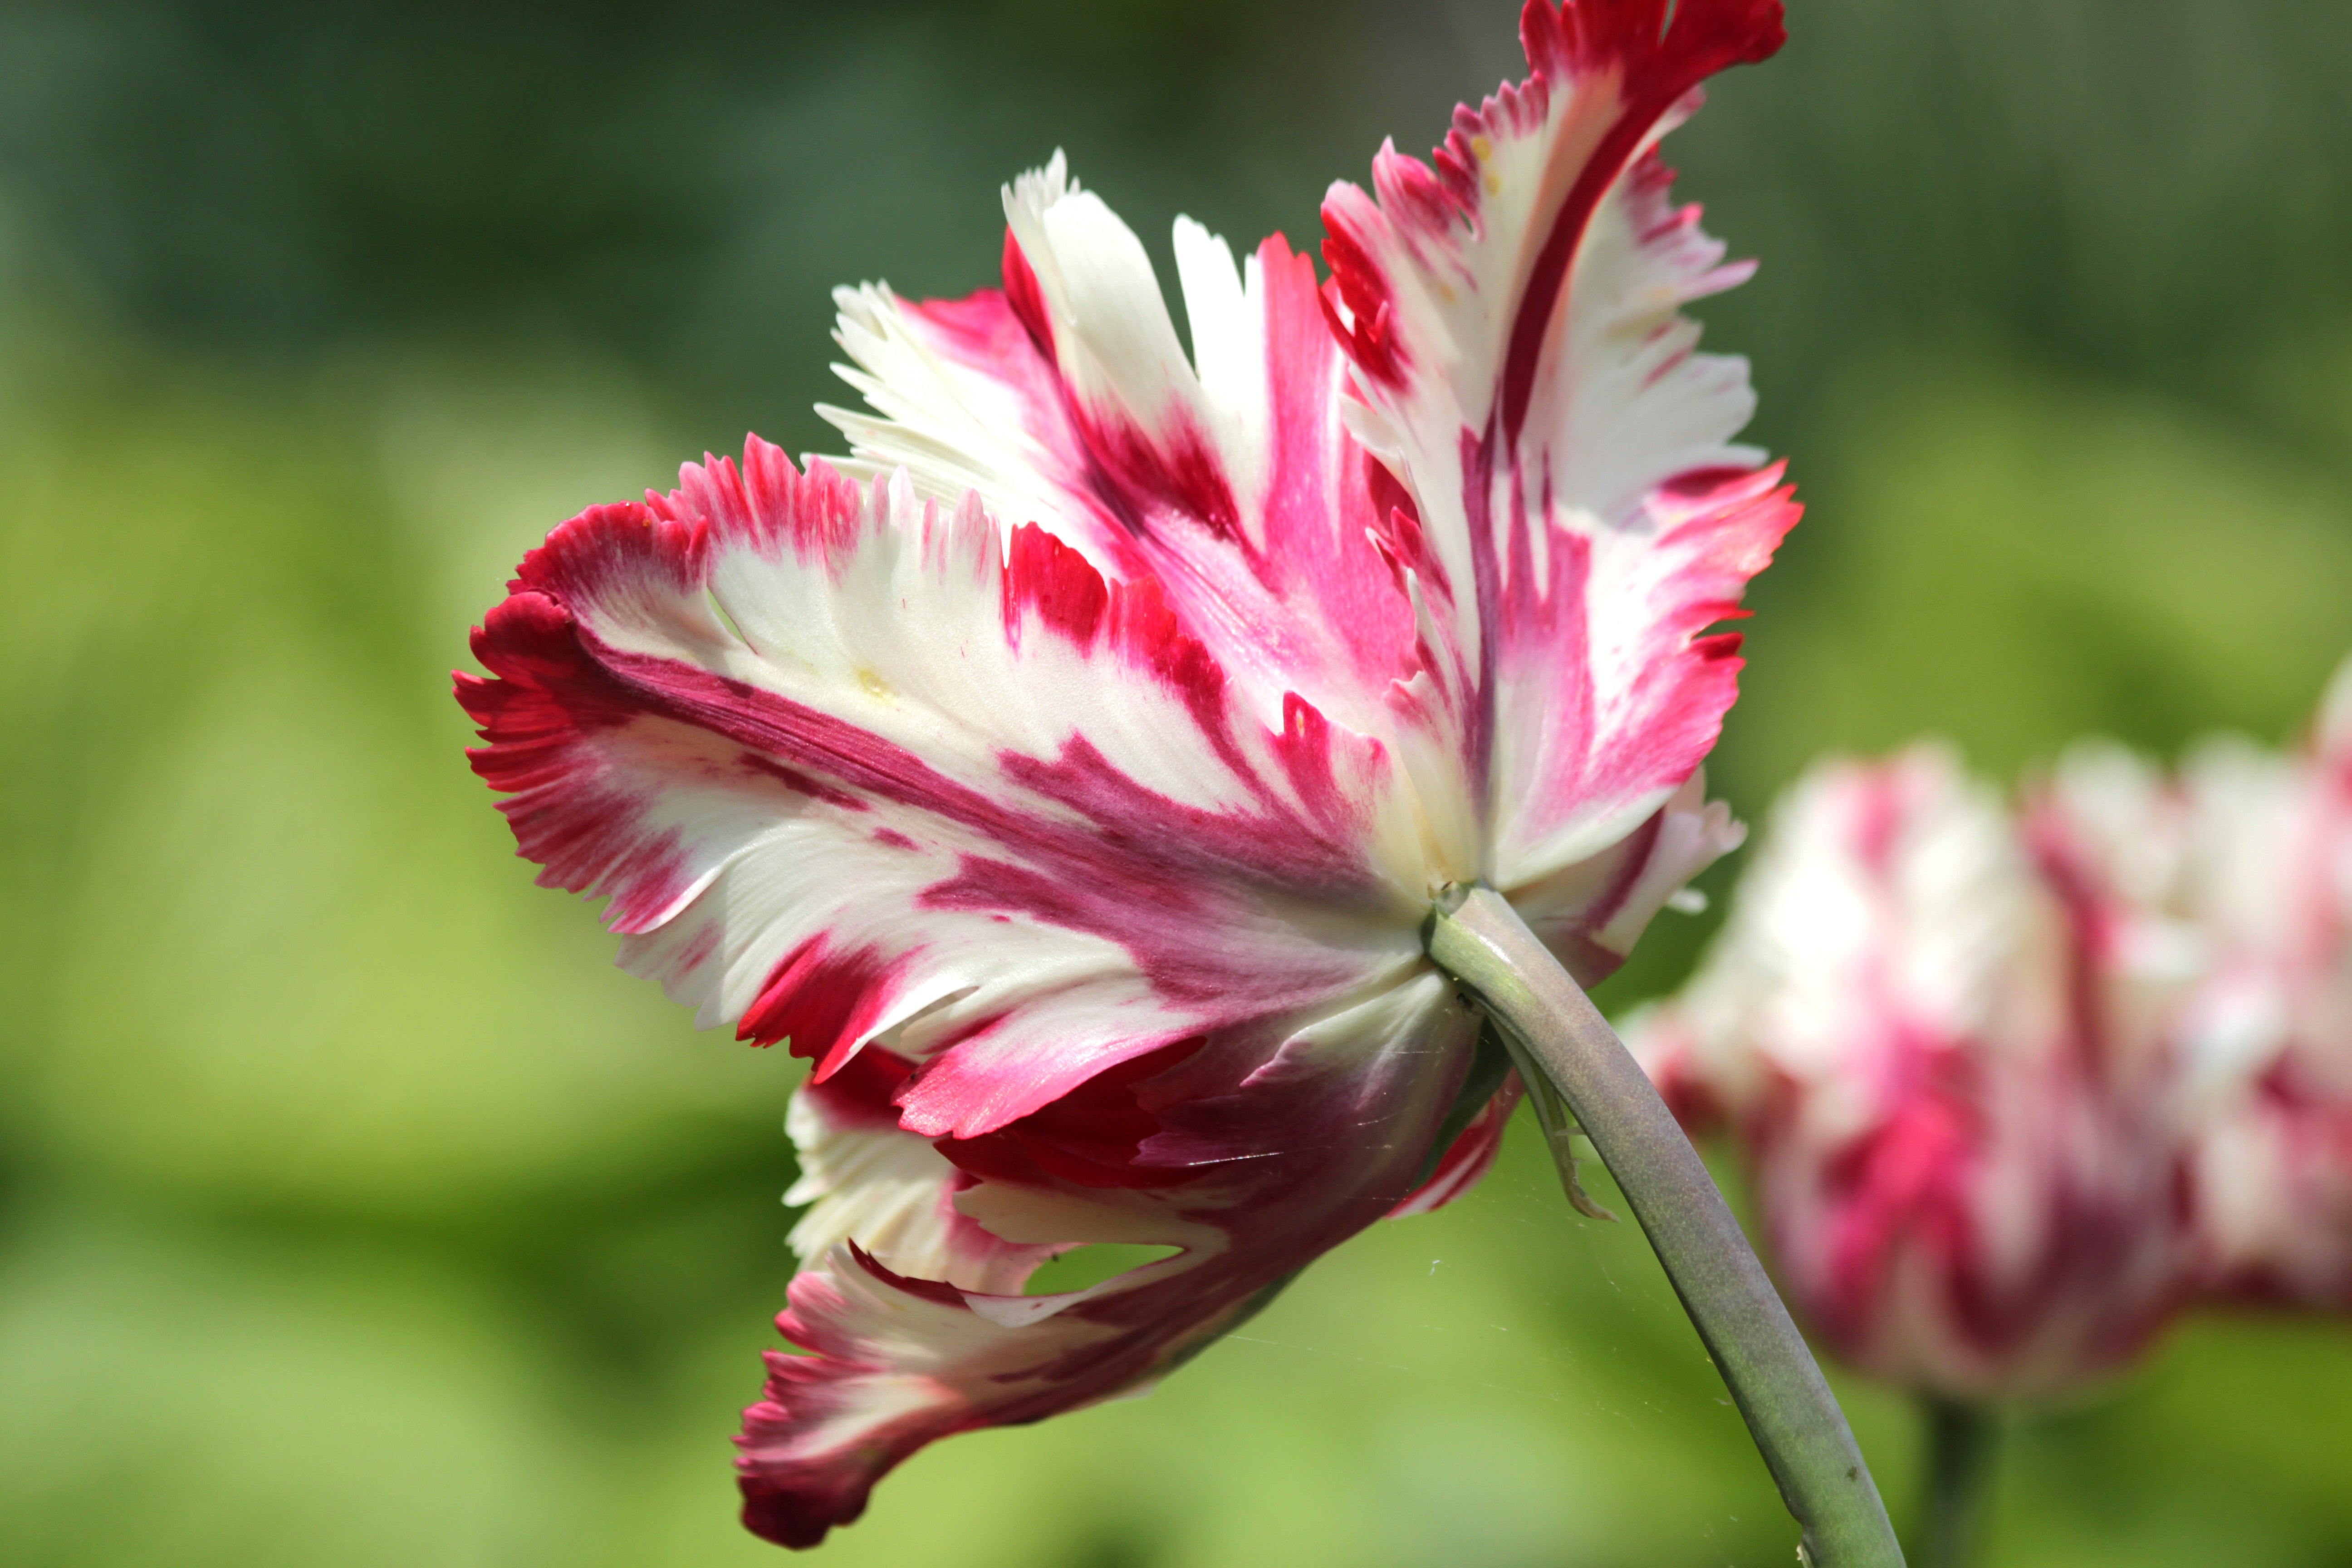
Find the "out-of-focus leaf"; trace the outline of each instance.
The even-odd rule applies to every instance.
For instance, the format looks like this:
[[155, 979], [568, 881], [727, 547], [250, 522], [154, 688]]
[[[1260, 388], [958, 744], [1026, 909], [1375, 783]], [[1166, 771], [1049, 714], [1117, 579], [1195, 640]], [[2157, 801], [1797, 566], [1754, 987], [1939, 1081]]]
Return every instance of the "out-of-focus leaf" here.
[[87, 1207], [42, 1213], [0, 1256], [0, 1554], [16, 1568], [402, 1568], [593, 1562], [600, 1511], [595, 1451], [569, 1430], [551, 1370], [477, 1292], [413, 1258], [297, 1258], [259, 1247], [201, 1246]]
[[1953, 736], [1978, 767], [2000, 775], [2093, 731], [2166, 751], [2216, 727], [2281, 737], [2307, 715], [2329, 670], [2352, 645], [2352, 510], [2336, 476], [2274, 445], [2142, 395], [2070, 383], [2019, 367], [1911, 356], [1859, 372], [1828, 444], [1803, 465], [1812, 510], [1756, 595], [1749, 670], [1715, 769], [1750, 810], [1822, 749], [1884, 750], [1925, 731]]
[[[475, 470], [415, 477], [398, 439], [371, 435], [374, 404], [346, 385], [313, 408], [284, 396], [180, 387], [133, 364], [37, 403], [14, 401], [0, 432], [15, 491], [0, 535], [12, 608], [0, 635], [0, 711], [12, 735], [0, 921], [16, 1003], [5, 1046], [6, 1122], [38, 1156], [276, 1201], [409, 1210], [476, 1204], [499, 1184], [560, 1183], [593, 1161], [602, 1180], [717, 1138], [774, 1141], [779, 1186], [790, 1174], [773, 1124], [797, 1066], [692, 1030], [652, 987], [619, 974], [589, 912], [531, 885], [486, 791], [464, 767], [465, 721], [446, 695], [447, 668], [464, 658], [458, 592], [497, 593], [490, 547], [513, 559], [595, 473], [580, 452], [625, 453], [635, 432], [587, 413], [564, 442], [518, 419], [524, 438], [502, 445], [493, 402], [480, 395], [440, 421], [469, 435], [437, 446], [443, 464], [471, 456]], [[408, 386], [397, 406], [413, 426], [425, 394]]]

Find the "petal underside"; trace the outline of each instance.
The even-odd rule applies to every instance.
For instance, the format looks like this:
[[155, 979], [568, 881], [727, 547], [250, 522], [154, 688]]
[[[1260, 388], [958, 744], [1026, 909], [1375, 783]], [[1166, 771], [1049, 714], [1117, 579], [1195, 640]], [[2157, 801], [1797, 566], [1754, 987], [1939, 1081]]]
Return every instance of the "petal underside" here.
[[[748, 1526], [781, 1544], [807, 1547], [859, 1514], [874, 1482], [915, 1449], [957, 1431], [1036, 1420], [1144, 1387], [1249, 1316], [1311, 1259], [1406, 1200], [1466, 1070], [1475, 1023], [1442, 977], [1428, 974], [1360, 1004], [1307, 1020], [1274, 1021], [1213, 1035], [1145, 1078], [1081, 1091], [1084, 1114], [976, 1140], [926, 1142], [837, 1105], [794, 1110], [805, 1161], [821, 1170], [858, 1140], [898, 1139], [901, 1164], [936, 1162], [929, 1200], [909, 1202], [886, 1251], [845, 1237], [807, 1258], [778, 1329], [806, 1353], [771, 1352], [764, 1400], [746, 1412], [739, 1460]], [[1142, 1244], [1178, 1250], [1092, 1288], [1056, 1295], [1022, 1295], [1022, 1284], [1041, 1256], [1089, 1243]], [[1127, 1130], [1124, 1173], [1109, 1172], [1107, 1127]], [[826, 1175], [808, 1193], [819, 1206], [841, 1195]], [[1455, 1168], [1449, 1188], [1475, 1175]]]
[[1389, 535], [1423, 610], [1423, 676], [1408, 704], [1410, 716], [1447, 741], [1420, 772], [1448, 773], [1475, 816], [1481, 874], [1508, 893], [1601, 853], [1651, 816], [1696, 770], [1735, 694], [1738, 637], [1715, 632], [1798, 514], [1777, 469], [1732, 439], [1753, 411], [1744, 361], [1696, 353], [1697, 327], [1678, 308], [1746, 277], [1698, 227], [1696, 208], [1673, 206], [1655, 141], [1696, 107], [1698, 80], [1724, 66], [1769, 55], [1781, 39], [1778, 0], [1683, 0], [1667, 21], [1665, 0], [1529, 1], [1521, 26], [1532, 74], [1456, 117], [1429, 164], [1385, 149], [1374, 164], [1373, 193], [1335, 184], [1325, 204], [1329, 317], [1356, 370], [1351, 428], [1393, 476], [1402, 499]]

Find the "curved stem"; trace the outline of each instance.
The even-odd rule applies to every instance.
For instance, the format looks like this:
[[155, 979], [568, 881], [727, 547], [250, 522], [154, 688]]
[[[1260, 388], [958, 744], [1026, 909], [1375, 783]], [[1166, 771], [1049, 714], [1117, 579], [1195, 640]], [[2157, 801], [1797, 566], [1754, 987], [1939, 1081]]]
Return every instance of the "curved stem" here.
[[1925, 1568], [1967, 1568], [1978, 1555], [1998, 1432], [1995, 1416], [1983, 1406], [1938, 1397], [1925, 1400], [1929, 1429], [1925, 1523], [1919, 1541]]
[[1903, 1559], [1878, 1491], [1835, 1399], [1711, 1177], [1645, 1075], [1583, 992], [1497, 892], [1483, 887], [1461, 891], [1433, 913], [1425, 942], [1432, 960], [1470, 992], [1564, 1099], [1633, 1210], [1757, 1443], [1801, 1531], [1801, 1558], [1817, 1568], [1900, 1568]]

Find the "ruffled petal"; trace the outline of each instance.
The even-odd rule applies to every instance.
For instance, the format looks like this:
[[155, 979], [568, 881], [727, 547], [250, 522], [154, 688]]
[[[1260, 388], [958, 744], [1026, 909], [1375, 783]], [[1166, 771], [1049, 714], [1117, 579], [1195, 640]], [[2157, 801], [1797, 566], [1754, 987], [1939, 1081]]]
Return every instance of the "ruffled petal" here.
[[472, 754], [546, 883], [606, 896], [625, 964], [749, 1040], [789, 1040], [826, 1078], [884, 1031], [918, 1068], [897, 1094], [906, 1127], [927, 1136], [976, 1136], [1027, 1114], [1106, 1067], [1223, 1026], [1372, 993], [1422, 966], [1413, 924], [1427, 895], [1410, 802], [1383, 749], [1290, 698], [1274, 729], [1232, 698], [1224, 673], [1144, 584], [1110, 585], [1071, 550], [1032, 528], [1003, 535], [972, 505], [949, 515], [888, 483], [862, 488], [819, 467], [802, 476], [773, 447], [753, 441], [743, 462], [687, 468], [680, 490], [641, 505], [595, 508], [551, 534], [475, 637], [490, 679], [457, 678], [488, 745]]
[[1238, 268], [1226, 243], [1187, 219], [1176, 223], [1175, 249], [1194, 345], [1186, 358], [1143, 246], [1098, 196], [1076, 187], [1059, 155], [1005, 191], [1004, 286], [958, 300], [908, 303], [878, 285], [840, 292], [839, 340], [856, 364], [842, 371], [875, 412], [824, 411], [852, 441], [851, 473], [906, 468], [921, 494], [950, 502], [972, 489], [1007, 523], [1034, 522], [1072, 545], [1114, 580], [1156, 579], [1182, 624], [1271, 714], [1291, 690], [1360, 730], [1378, 723], [1389, 682], [1409, 671], [1415, 643], [1412, 610], [1375, 535], [1387, 526], [1375, 474], [1340, 421], [1344, 363], [1322, 320], [1312, 262], [1273, 237]]
[[1675, 902], [1690, 879], [1745, 841], [1746, 826], [1732, 817], [1727, 804], [1706, 800], [1704, 773], [1695, 773], [1649, 820], [1599, 854], [1511, 890], [1512, 901], [1522, 916], [1584, 986], [1594, 985], [1617, 970], [1652, 919]]
[[853, 1242], [865, 1253], [894, 1271], [985, 1292], [1014, 1292], [1054, 1247], [1005, 1243], [955, 1209], [953, 1197], [968, 1182], [930, 1139], [903, 1130], [895, 1100], [914, 1064], [882, 1046], [872, 1044], [823, 1082], [804, 1082], [793, 1094], [785, 1124], [796, 1148], [801, 1176], [784, 1195], [788, 1205], [806, 1205], [790, 1236], [791, 1246], [803, 1259], [819, 1259]]
[[[908, 1205], [930, 1217], [931, 1237], [898, 1230], [898, 1262], [887, 1262], [853, 1235], [831, 1243], [793, 1282], [779, 1331], [809, 1353], [770, 1352], [764, 1401], [746, 1411], [739, 1460], [748, 1526], [784, 1545], [807, 1546], [858, 1515], [875, 1481], [920, 1446], [960, 1431], [1035, 1420], [1143, 1387], [1256, 1310], [1301, 1267], [1405, 1199], [1467, 1074], [1476, 1023], [1441, 976], [1428, 973], [1362, 1002], [1311, 1017], [1269, 1020], [1213, 1034], [1147, 1077], [1081, 1087], [1076, 1114], [1056, 1122], [1051, 1110], [984, 1140], [940, 1142], [939, 1204]], [[922, 1253], [948, 1261], [958, 1226], [980, 1226], [1003, 1247], [1037, 1255], [1087, 1243], [1147, 1244], [1181, 1250], [1087, 1289], [1041, 1297], [1018, 1294], [1027, 1266], [1000, 1268], [987, 1285], [909, 1269]], [[1104, 1128], [1125, 1128], [1126, 1148], [1114, 1151]]]
[[1329, 314], [1356, 371], [1352, 428], [1402, 487], [1388, 538], [1423, 611], [1423, 675], [1403, 707], [1445, 742], [1417, 772], [1446, 773], [1475, 817], [1457, 833], [1481, 858], [1478, 871], [1507, 892], [1590, 859], [1639, 827], [1694, 773], [1735, 693], [1738, 638], [1703, 631], [1726, 617], [1798, 514], [1788, 489], [1755, 450], [1730, 444], [1753, 408], [1744, 361], [1695, 353], [1697, 328], [1677, 308], [1746, 277], [1698, 227], [1696, 208], [1674, 208], [1654, 142], [1696, 105], [1696, 83], [1723, 66], [1769, 56], [1782, 39], [1778, 0], [1682, 0], [1668, 23], [1666, 0], [1530, 0], [1521, 19], [1531, 77], [1457, 116], [1432, 166], [1384, 149], [1374, 166], [1374, 192], [1336, 184], [1325, 203]]

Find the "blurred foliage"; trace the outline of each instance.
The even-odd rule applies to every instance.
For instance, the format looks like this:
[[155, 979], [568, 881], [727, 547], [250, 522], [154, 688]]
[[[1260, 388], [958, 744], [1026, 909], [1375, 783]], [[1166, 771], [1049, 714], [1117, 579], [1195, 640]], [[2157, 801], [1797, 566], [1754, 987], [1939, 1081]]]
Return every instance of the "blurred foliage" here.
[[[1308, 243], [1323, 184], [1360, 174], [1381, 136], [1426, 146], [1451, 103], [1514, 68], [1507, 0], [667, 5], [14, 0], [0, 16], [0, 1540], [12, 1564], [712, 1563], [773, 1560], [732, 1525], [726, 1442], [787, 1276], [781, 1109], [797, 1066], [710, 1037], [613, 968], [589, 911], [534, 888], [472, 777], [445, 676], [511, 563], [551, 523], [755, 429], [822, 447], [830, 284], [880, 275], [912, 293], [961, 292], [993, 277], [997, 183], [1060, 144], [1159, 250], [1178, 210], [1244, 240], [1276, 226]], [[1716, 227], [1765, 269], [1707, 311], [1716, 342], [1753, 355], [1765, 398], [1757, 437], [1790, 455], [1811, 512], [1751, 597], [1751, 668], [1713, 776], [1748, 816], [1813, 752], [1946, 731], [1989, 770], [2031, 765], [2086, 729], [2167, 750], [2213, 726], [2287, 734], [2352, 634], [2352, 148], [2336, 100], [2352, 62], [2352, 11], [2336, 0], [1795, 0], [1787, 54], [1727, 79], [1671, 148]], [[1785, 1563], [1790, 1536], [1763, 1473], [1636, 1232], [1575, 1221], [1531, 1142], [1516, 1140], [1493, 1180], [1456, 1208], [1355, 1241], [1152, 1397], [923, 1453], [824, 1558], [1052, 1567]], [[2021, 1415], [2001, 1479], [2000, 1563], [2338, 1563], [2352, 1553], [2352, 1338], [2338, 1322], [2200, 1322], [2125, 1387], [2080, 1407]], [[1911, 1490], [1913, 1421], [1892, 1395], [1848, 1384], [1849, 1405], [1898, 1511]], [[1676, 981], [1711, 922], [1665, 918], [1605, 998], [1618, 1005]]]

